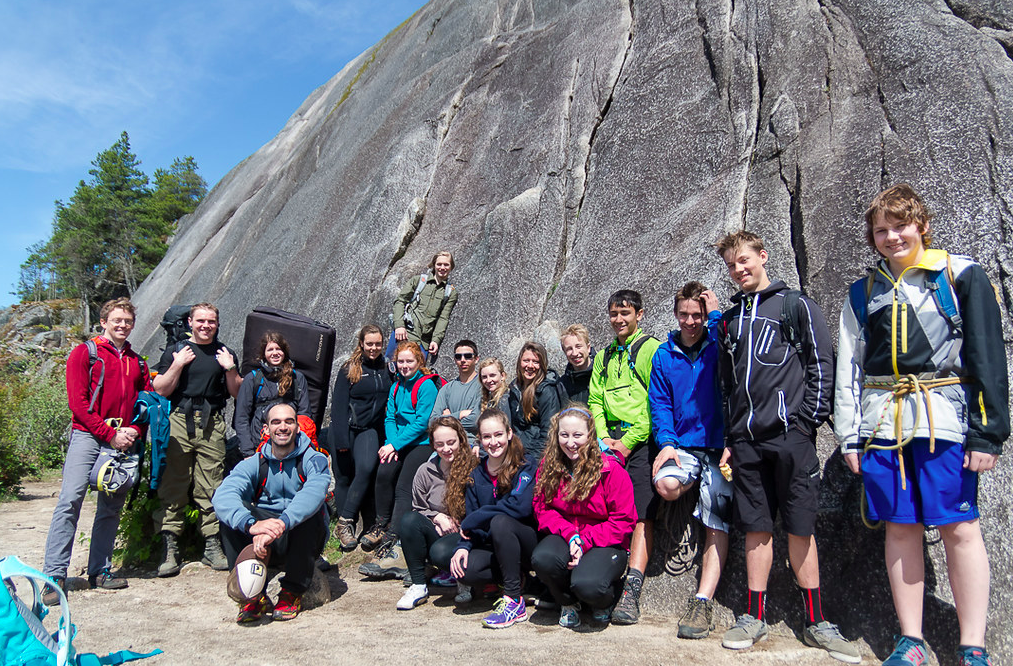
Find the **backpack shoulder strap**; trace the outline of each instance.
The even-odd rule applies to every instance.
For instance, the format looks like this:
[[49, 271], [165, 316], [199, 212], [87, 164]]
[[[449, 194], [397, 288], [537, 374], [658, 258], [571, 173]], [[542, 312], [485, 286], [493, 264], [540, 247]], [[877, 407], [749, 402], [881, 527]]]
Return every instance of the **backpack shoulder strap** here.
[[90, 381], [92, 371], [97, 362], [101, 364], [99, 376], [95, 386], [92, 390], [88, 410], [89, 413], [93, 413], [95, 409], [95, 404], [99, 396], [104, 385], [105, 363], [98, 355], [98, 346], [95, 338], [91, 338], [85, 342], [88, 352], [88, 376]]
[[787, 342], [793, 347], [801, 359], [802, 354], [802, 339], [799, 322], [800, 318], [800, 304], [802, 292], [798, 290], [787, 290], [783, 296], [781, 314], [780, 318], [782, 326], [782, 332]]
[[264, 491], [269, 473], [269, 463], [262, 451], [263, 443], [257, 448], [258, 464], [258, 475], [255, 482], [253, 501], [254, 503], [258, 502]]
[[850, 285], [849, 292], [849, 302], [859, 324], [864, 334], [868, 326], [868, 304], [871, 288], [866, 284], [871, 284], [873, 278], [871, 274], [867, 277], [855, 281]]
[[417, 406], [419, 391], [424, 382], [430, 380], [439, 387], [438, 375], [434, 373], [422, 376], [414, 383], [411, 389], [411, 402], [413, 409]]
[[[11, 604], [5, 604], [4, 608], [18, 615], [6, 618], [5, 629], [9, 629], [12, 620], [19, 616], [36, 641], [34, 650], [37, 652], [40, 646], [56, 655], [56, 664], [69, 664], [72, 656], [71, 642], [75, 631], [71, 622], [69, 605], [65, 594], [51, 578], [26, 565], [14, 555], [0, 558], [0, 580], [6, 581], [14, 577], [21, 577], [28, 581], [32, 590], [31, 607], [11, 594]], [[61, 618], [59, 622], [57, 633], [51, 636], [42, 623], [49, 611], [42, 602], [42, 590], [48, 587], [56, 591], [59, 597]], [[3, 590], [0, 594], [9, 594], [5, 583], [0, 583]], [[27, 647], [26, 644], [13, 647]]]
[[423, 272], [419, 277], [418, 283], [410, 300], [409, 305], [413, 304], [417, 302], [423, 289], [424, 289], [428, 279], [428, 272]]
[[962, 330], [962, 319], [959, 313], [952, 287], [953, 277], [951, 262], [949, 254], [947, 254], [947, 266], [943, 269], [927, 272], [926, 286], [932, 291], [933, 298], [938, 308], [947, 319], [952, 329], [956, 331]]
[[650, 340], [656, 340], [653, 336], [646, 334], [635, 341], [631, 347], [629, 354], [631, 371], [637, 378], [643, 386], [645, 390], [648, 389], [648, 381], [637, 372], [636, 365], [637, 356], [643, 344]]

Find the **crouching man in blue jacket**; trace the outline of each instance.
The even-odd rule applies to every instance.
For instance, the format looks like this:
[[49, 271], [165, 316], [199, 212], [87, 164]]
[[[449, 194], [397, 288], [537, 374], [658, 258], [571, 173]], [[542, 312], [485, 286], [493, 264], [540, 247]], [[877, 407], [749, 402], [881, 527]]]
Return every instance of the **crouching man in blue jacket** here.
[[323, 506], [329, 482], [328, 464], [325, 455], [311, 448], [309, 438], [299, 431], [295, 410], [289, 404], [277, 404], [268, 411], [266, 418], [270, 440], [257, 454], [240, 462], [214, 493], [213, 506], [220, 521], [223, 545], [230, 570], [234, 567], [239, 553], [252, 542], [257, 558], [269, 558], [285, 570], [277, 603], [272, 603], [266, 592], [242, 606], [236, 622], [245, 623], [262, 619], [287, 620], [295, 618], [301, 609], [301, 597], [312, 581], [315, 561], [326, 543], [327, 523]]

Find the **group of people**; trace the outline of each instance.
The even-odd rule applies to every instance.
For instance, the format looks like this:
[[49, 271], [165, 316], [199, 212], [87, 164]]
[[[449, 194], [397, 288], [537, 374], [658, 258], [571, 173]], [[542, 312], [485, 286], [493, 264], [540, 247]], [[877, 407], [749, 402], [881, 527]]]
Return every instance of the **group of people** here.
[[[364, 325], [334, 384], [329, 425], [316, 447], [299, 424], [307, 415], [305, 380], [292, 368], [284, 338], [264, 336], [260, 368], [240, 379], [233, 352], [217, 341], [217, 310], [205, 303], [191, 309], [192, 340], [164, 350], [153, 380], [127, 342], [135, 311], [126, 299], [109, 302], [100, 313], [103, 334], [94, 339], [101, 367], [83, 344], [67, 359], [68, 394], [74, 421], [61, 494], [47, 541], [45, 573], [63, 583], [89, 471], [101, 447], [129, 450], [144, 433], [143, 426], [129, 425], [137, 392], [151, 389], [171, 400], [171, 435], [156, 521], [165, 546], [158, 576], [172, 575], [180, 568], [175, 543], [191, 482], [206, 542], [204, 563], [227, 569], [246, 545], [286, 569], [276, 603], [262, 593], [243, 602], [238, 621], [295, 618], [328, 533], [327, 495], [333, 486], [333, 534], [342, 549], [374, 551], [359, 572], [371, 577], [401, 576], [407, 587], [396, 608], [408, 611], [428, 599], [430, 585], [456, 587], [459, 604], [487, 594], [498, 599], [482, 624], [501, 629], [528, 619], [525, 595], [538, 597], [538, 608], [558, 608], [560, 626], [575, 627], [585, 618], [597, 623], [636, 624], [657, 507], [700, 486], [694, 514], [705, 531], [697, 590], [677, 625], [680, 638], [703, 638], [714, 629], [714, 595], [728, 554], [730, 525], [744, 533], [747, 588], [735, 623], [721, 637], [724, 647], [743, 650], [768, 636], [765, 608], [775, 519], [780, 514], [805, 614], [804, 642], [848, 663], [859, 663], [860, 653], [824, 615], [815, 535], [821, 466], [815, 448], [816, 432], [834, 410], [834, 428], [847, 468], [863, 477], [867, 519], [886, 523], [886, 565], [901, 632], [887, 666], [928, 663], [921, 625], [924, 590], [923, 531], [934, 525], [943, 539], [960, 629], [960, 664], [991, 664], [984, 645], [990, 571], [976, 509], [978, 474], [993, 467], [1009, 433], [1008, 384], [999, 308], [987, 275], [972, 259], [929, 247], [931, 214], [912, 187], [902, 184], [877, 194], [865, 214], [867, 240], [881, 258], [850, 290], [841, 315], [836, 368], [832, 340], [821, 308], [810, 298], [769, 277], [763, 240], [746, 230], [726, 235], [715, 246], [739, 292], [723, 313], [713, 291], [690, 281], [673, 296], [677, 327], [662, 343], [639, 327], [645, 312], [641, 294], [624, 288], [611, 295], [605, 307], [615, 338], [596, 353], [584, 325], [569, 325], [559, 338], [568, 365], [561, 375], [550, 368], [545, 346], [529, 341], [520, 349], [512, 382], [499, 358], [480, 359], [477, 343], [461, 339], [452, 349], [458, 376], [448, 382], [426, 366], [439, 353], [458, 294], [449, 281], [454, 257], [443, 251], [402, 289], [394, 306], [389, 340], [379, 326]], [[88, 572], [91, 585], [115, 590], [127, 583], [109, 569], [121, 496], [101, 494], [93, 531]], [[223, 480], [226, 399], [237, 396], [237, 430], [245, 459]]]

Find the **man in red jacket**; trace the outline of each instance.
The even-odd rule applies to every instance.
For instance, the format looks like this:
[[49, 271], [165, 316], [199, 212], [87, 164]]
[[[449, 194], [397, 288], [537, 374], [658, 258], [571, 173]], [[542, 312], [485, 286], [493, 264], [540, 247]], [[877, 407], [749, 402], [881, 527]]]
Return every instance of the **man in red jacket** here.
[[[72, 350], [66, 365], [66, 380], [69, 406], [72, 413], [72, 427], [58, 503], [54, 511], [46, 542], [44, 572], [63, 587], [65, 583], [81, 506], [89, 485], [89, 476], [102, 448], [129, 451], [143, 440], [144, 431], [141, 426], [130, 425], [138, 392], [152, 389], [146, 364], [131, 348], [127, 339], [134, 327], [135, 307], [127, 298], [120, 298], [106, 302], [100, 312], [100, 324], [104, 333]], [[127, 581], [110, 572], [112, 551], [126, 492], [111, 493], [99, 492], [92, 531], [87, 572], [90, 587], [114, 590], [127, 587]], [[58, 602], [58, 595], [51, 593], [44, 598], [50, 606]], [[89, 352], [89, 343], [94, 343], [95, 354], [94, 361]]]

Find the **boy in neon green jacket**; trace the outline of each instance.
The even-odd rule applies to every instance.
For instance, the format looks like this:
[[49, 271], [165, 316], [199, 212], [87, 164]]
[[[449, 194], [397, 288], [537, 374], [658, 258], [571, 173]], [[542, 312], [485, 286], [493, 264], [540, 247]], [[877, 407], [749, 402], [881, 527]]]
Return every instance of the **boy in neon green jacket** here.
[[648, 388], [654, 354], [660, 345], [659, 341], [638, 328], [644, 314], [642, 296], [634, 290], [620, 290], [611, 296], [607, 305], [610, 323], [617, 337], [595, 357], [589, 389], [588, 403], [598, 432], [604, 434], [603, 440], [624, 463], [633, 483], [638, 520], [631, 543], [629, 571], [622, 596], [612, 613], [612, 621], [617, 624], [635, 624], [639, 619], [639, 600], [644, 574], [652, 544], [652, 526], [658, 503], [651, 479], [651, 469], [654, 452], [649, 442], [651, 429]]

